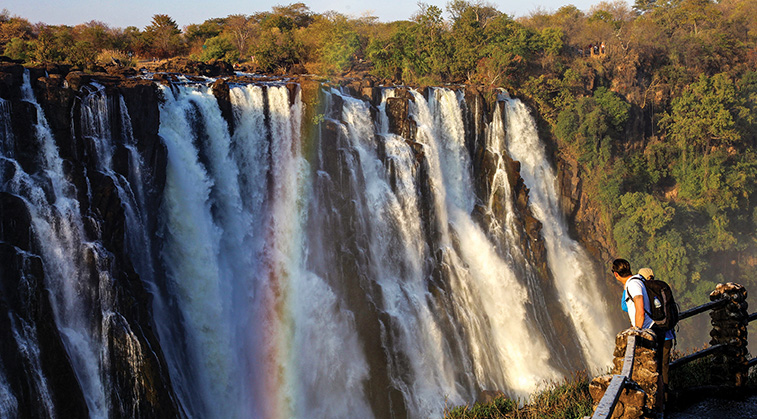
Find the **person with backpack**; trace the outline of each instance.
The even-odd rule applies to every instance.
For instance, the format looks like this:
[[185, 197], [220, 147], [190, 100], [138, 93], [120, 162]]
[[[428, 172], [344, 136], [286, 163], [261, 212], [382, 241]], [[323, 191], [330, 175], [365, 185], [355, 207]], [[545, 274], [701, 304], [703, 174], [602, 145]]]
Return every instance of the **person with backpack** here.
[[[678, 319], [678, 312], [669, 287], [666, 283], [654, 279], [652, 270], [644, 267], [637, 276], [632, 274], [630, 263], [624, 259], [615, 259], [611, 269], [614, 276], [624, 287], [621, 308], [628, 313], [632, 326], [644, 329], [648, 328], [653, 330], [658, 339], [658, 349], [657, 353], [660, 369], [660, 384], [666, 393], [670, 356], [670, 349], [675, 336], [673, 329]], [[663, 396], [658, 401], [657, 408], [660, 412], [663, 408]], [[650, 278], [645, 278], [642, 274], [647, 274]], [[650, 293], [654, 293], [654, 297], [650, 299]], [[653, 305], [649, 302], [654, 301]]]
[[[664, 341], [662, 345], [662, 376], [665, 387], [667, 388], [669, 381], [669, 371], [670, 355], [676, 336], [674, 329], [672, 327], [666, 330], [662, 329], [659, 331], [664, 333]], [[646, 267], [638, 270], [638, 275], [642, 276], [645, 280], [645, 284], [655, 280], [654, 274], [651, 268]], [[677, 318], [677, 311], [676, 316]]]

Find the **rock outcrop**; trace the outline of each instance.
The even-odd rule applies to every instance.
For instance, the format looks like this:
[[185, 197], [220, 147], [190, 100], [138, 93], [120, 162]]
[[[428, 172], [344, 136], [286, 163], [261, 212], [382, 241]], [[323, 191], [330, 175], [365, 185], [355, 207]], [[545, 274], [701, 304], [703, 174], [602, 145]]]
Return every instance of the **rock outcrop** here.
[[151, 71], [195, 75], [210, 77], [229, 76], [234, 75], [234, 68], [228, 62], [220, 60], [212, 60], [208, 62], [204, 62], [196, 61], [185, 58], [175, 58], [160, 62], [155, 65], [149, 65]]

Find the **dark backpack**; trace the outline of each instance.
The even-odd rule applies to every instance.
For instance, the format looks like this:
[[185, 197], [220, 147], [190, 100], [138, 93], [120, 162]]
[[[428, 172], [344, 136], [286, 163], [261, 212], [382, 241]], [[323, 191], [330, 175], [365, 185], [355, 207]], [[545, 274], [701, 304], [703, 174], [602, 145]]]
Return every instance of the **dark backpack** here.
[[653, 279], [642, 279], [643, 277], [639, 275], [633, 279], [641, 279], [646, 289], [650, 305], [650, 311], [647, 313], [654, 322], [657, 327], [665, 331], [673, 329], [677, 323], [679, 318], [679, 310], [670, 287], [665, 281]]

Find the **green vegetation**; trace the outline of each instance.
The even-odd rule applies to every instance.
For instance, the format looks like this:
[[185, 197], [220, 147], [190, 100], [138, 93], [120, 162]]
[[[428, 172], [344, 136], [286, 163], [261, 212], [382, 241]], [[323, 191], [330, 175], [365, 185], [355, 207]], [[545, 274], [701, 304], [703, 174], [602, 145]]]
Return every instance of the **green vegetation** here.
[[246, 66], [249, 70], [272, 73], [303, 72], [338, 76], [357, 71], [402, 84], [478, 83], [493, 88], [503, 88], [528, 102], [540, 119], [542, 134], [554, 142], [557, 158], [577, 163], [583, 192], [613, 238], [602, 257], [621, 256], [630, 259], [635, 267], [647, 265], [672, 284], [682, 308], [702, 303], [716, 282], [737, 281], [750, 288], [757, 283], [757, 204], [757, 30], [757, 3], [752, 0], [637, 0], [632, 8], [624, 1], [601, 1], [586, 12], [568, 4], [552, 13], [538, 12], [517, 20], [481, 0], [451, 0], [444, 9], [423, 3], [409, 20], [383, 23], [371, 16], [351, 17], [334, 12], [315, 14], [303, 2], [274, 7], [271, 11], [215, 18], [181, 28], [167, 15], [155, 15], [147, 28], [112, 28], [96, 20], [72, 27], [35, 24], [4, 11], [0, 15], [0, 51], [11, 58], [30, 63], [63, 62], [86, 70], [109, 64], [113, 59], [134, 66], [140, 60], [184, 56], [200, 60], [219, 59]]
[[519, 408], [519, 402], [505, 397], [497, 397], [488, 403], [476, 404], [471, 407], [467, 406], [456, 407], [445, 411], [445, 418], [451, 419], [567, 419], [582, 418], [593, 414], [593, 404], [588, 388], [590, 380], [585, 374], [579, 374], [561, 384], [554, 384], [548, 389], [535, 395], [529, 403]]

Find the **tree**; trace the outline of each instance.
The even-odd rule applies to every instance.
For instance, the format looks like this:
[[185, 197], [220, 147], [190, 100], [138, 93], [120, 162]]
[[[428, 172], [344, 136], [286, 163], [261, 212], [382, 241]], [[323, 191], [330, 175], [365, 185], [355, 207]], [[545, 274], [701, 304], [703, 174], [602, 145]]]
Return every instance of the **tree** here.
[[79, 41], [88, 42], [91, 47], [95, 49], [100, 50], [112, 47], [113, 42], [109, 27], [105, 23], [94, 20], [84, 24], [78, 25], [74, 28], [76, 37]]
[[300, 28], [309, 26], [314, 20], [314, 15], [310, 9], [303, 3], [299, 2], [284, 6], [276, 6], [272, 7], [273, 15], [279, 16], [286, 18], [292, 22], [294, 28]]
[[18, 38], [22, 40], [31, 40], [33, 33], [33, 28], [29, 21], [25, 19], [17, 17], [11, 17], [7, 10], [3, 10], [2, 14], [0, 14], [0, 45], [3, 45], [14, 38]]
[[200, 24], [191, 24], [184, 28], [184, 38], [187, 45], [192, 53], [198, 55], [202, 53], [203, 46], [206, 41], [221, 34], [225, 25], [226, 19], [220, 18], [209, 19]]
[[[452, 30], [452, 45], [455, 52], [450, 66], [452, 74], [457, 78], [471, 81], [475, 79], [476, 70], [484, 56], [484, 49], [481, 45], [486, 45], [487, 39], [486, 28], [491, 21], [501, 14], [491, 6], [480, 3], [473, 4], [463, 0], [456, 0], [447, 4], [447, 9], [453, 21]], [[497, 75], [491, 75], [487, 78], [491, 83], [500, 77]], [[488, 69], [498, 73], [501, 73], [493, 68]]]
[[128, 26], [123, 33], [124, 43], [129, 46], [129, 49], [138, 55], [145, 56], [150, 54], [151, 48], [149, 36], [134, 26]]
[[70, 44], [74, 43], [72, 37], [66, 36], [59, 36], [59, 29], [51, 26], [41, 25], [38, 30], [38, 34], [36, 39], [33, 43], [34, 47], [34, 60], [41, 63], [56, 62], [64, 62], [66, 57], [64, 49], [66, 43]]
[[362, 55], [360, 37], [356, 31], [353, 22], [343, 15], [335, 12], [331, 12], [316, 16], [315, 20], [305, 29], [300, 34], [306, 55], [306, 59], [315, 72], [327, 74], [338, 74], [350, 68], [358, 54]]
[[151, 52], [159, 58], [165, 58], [174, 56], [181, 52], [183, 45], [183, 41], [181, 37], [181, 32], [176, 23], [170, 16], [163, 14], [157, 14], [153, 16], [151, 24], [145, 28], [145, 33], [151, 45]]
[[699, 79], [681, 92], [680, 96], [673, 99], [671, 112], [664, 115], [660, 124], [683, 150], [693, 147], [697, 152], [708, 153], [711, 147], [722, 144], [729, 145], [738, 142], [742, 136], [737, 128], [735, 115], [741, 112], [745, 108], [736, 94], [736, 86], [726, 74], [719, 74], [713, 77], [701, 75]]
[[255, 33], [255, 26], [248, 16], [240, 14], [231, 15], [226, 18], [226, 23], [224, 27], [224, 32], [228, 34], [231, 41], [237, 50], [241, 55], [246, 55], [248, 47], [248, 42]]
[[209, 61], [213, 59], [220, 59], [231, 62], [236, 61], [239, 59], [240, 54], [231, 40], [222, 35], [208, 39], [203, 45], [203, 49], [200, 58], [203, 61]]
[[33, 58], [34, 48], [32, 43], [24, 40], [20, 38], [12, 38], [9, 42], [5, 44], [4, 50], [2, 54], [7, 56], [15, 60], [29, 61]]

